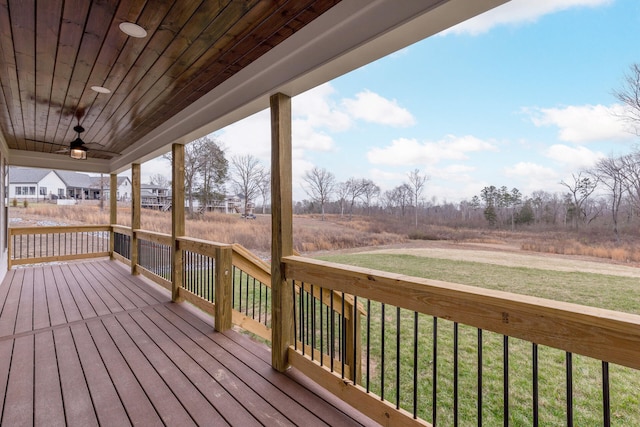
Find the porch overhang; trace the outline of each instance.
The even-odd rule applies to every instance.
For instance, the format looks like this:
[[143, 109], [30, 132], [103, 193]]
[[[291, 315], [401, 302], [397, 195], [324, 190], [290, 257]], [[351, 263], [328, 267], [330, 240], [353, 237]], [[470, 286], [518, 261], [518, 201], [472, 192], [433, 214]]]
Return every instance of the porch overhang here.
[[[165, 108], [162, 122], [151, 120], [154, 110], [136, 112], [141, 117], [115, 123], [93, 121], [97, 128], [100, 124], [105, 131], [88, 131], [86, 135], [89, 139], [111, 132], [105, 127], [113, 127], [112, 132], [119, 139], [113, 142], [107, 138], [100, 140], [109, 149], [119, 153], [118, 157], [106, 158], [91, 157], [86, 161], [74, 161], [67, 155], [55, 154], [52, 148], [43, 144], [64, 144], [74, 123], [74, 117], [61, 119], [55, 132], [56, 140], [38, 143], [38, 138], [24, 139], [29, 135], [36, 136], [43, 125], [37, 113], [32, 120], [30, 114], [24, 113], [24, 135], [11, 134], [9, 104], [22, 103], [23, 111], [36, 111], [36, 103], [49, 103], [49, 112], [53, 108], [51, 102], [34, 96], [33, 99], [12, 91], [5, 74], [0, 74], [5, 96], [9, 98], [2, 112], [0, 141], [8, 152], [9, 162], [14, 165], [37, 167], [49, 167], [106, 173], [118, 173], [129, 168], [132, 163], [140, 163], [167, 152], [173, 143], [183, 144], [212, 132], [268, 107], [270, 95], [279, 92], [294, 96], [495, 7], [507, 0], [438, 0], [398, 2], [394, 0], [343, 0], [302, 25], [297, 30], [248, 64], [240, 66], [226, 79], [185, 107], [169, 111]], [[310, 13], [333, 2], [310, 2], [306, 13]], [[93, 100], [91, 118], [99, 117], [103, 105]], [[9, 7], [0, 8], [3, 21], [7, 23]], [[129, 104], [136, 105], [144, 97], [136, 94]], [[149, 132], [142, 132], [134, 127], [149, 126]], [[149, 1], [139, 0], [135, 4], [146, 5]], [[257, 2], [258, 6], [265, 7], [266, 2]], [[14, 55], [20, 55], [14, 44]], [[279, 32], [284, 26], [272, 29]], [[185, 93], [186, 98], [194, 93]], [[29, 59], [35, 63], [36, 57]]]

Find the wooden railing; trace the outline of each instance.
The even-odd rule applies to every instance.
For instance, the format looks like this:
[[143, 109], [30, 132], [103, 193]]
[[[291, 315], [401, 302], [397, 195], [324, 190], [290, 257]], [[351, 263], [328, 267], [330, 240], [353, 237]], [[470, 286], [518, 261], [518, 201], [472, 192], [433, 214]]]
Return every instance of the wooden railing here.
[[15, 227], [9, 228], [8, 254], [8, 267], [10, 268], [15, 265], [60, 261], [65, 261], [83, 258], [102, 257], [109, 255], [110, 226], [104, 225], [102, 226], [67, 226], [45, 227]]
[[[530, 297], [290, 256], [283, 259], [284, 275], [292, 290], [291, 310], [294, 339], [288, 350], [289, 364], [381, 424], [389, 425], [425, 425], [471, 423], [480, 425], [489, 413], [502, 413], [500, 425], [524, 420], [526, 424], [594, 425], [593, 416], [586, 422], [583, 413], [597, 409], [581, 407], [573, 391], [580, 388], [578, 395], [587, 393], [578, 385], [586, 370], [600, 372], [597, 408], [602, 425], [610, 426], [612, 417], [620, 412], [610, 390], [620, 388], [620, 371], [640, 371], [640, 316]], [[131, 265], [131, 241], [137, 241], [137, 263], [133, 270], [170, 289], [173, 270], [172, 250], [177, 249], [181, 254], [179, 299], [186, 300], [215, 317], [216, 328], [223, 330], [234, 324], [270, 342], [272, 337], [270, 265], [239, 245], [230, 245], [181, 236], [173, 243], [170, 235], [116, 226], [13, 228], [9, 229], [9, 265], [77, 259], [110, 255], [115, 259]], [[544, 353], [562, 365], [565, 386], [561, 398], [556, 394], [545, 395]], [[514, 384], [528, 382], [527, 408], [523, 408], [522, 395], [513, 396]], [[563, 407], [552, 418], [546, 413], [561, 400]], [[499, 346], [498, 356], [488, 350]], [[609, 376], [610, 363], [617, 375]]]
[[[556, 416], [549, 424], [581, 425], [610, 424], [612, 416], [610, 393], [609, 363], [632, 374], [640, 368], [640, 316], [595, 308], [455, 284], [417, 278], [292, 256], [284, 259], [286, 277], [300, 291], [317, 294], [331, 291], [353, 295], [357, 302], [367, 305], [368, 316], [362, 339], [353, 334], [354, 346], [363, 345], [364, 380], [343, 373], [314, 356], [326, 341], [316, 327], [323, 320], [314, 313], [308, 314], [315, 306], [311, 297], [293, 302], [296, 312], [305, 312], [295, 326], [299, 342], [289, 349], [289, 362], [321, 385], [382, 424], [395, 425], [426, 425], [428, 421], [457, 425], [461, 418], [467, 424], [481, 425], [483, 418], [491, 411], [501, 414], [501, 423], [535, 425]], [[556, 388], [550, 395], [542, 396], [543, 371], [538, 353], [541, 348], [553, 353], [553, 364], [564, 363], [564, 374], [551, 380], [565, 383], [564, 393], [558, 397]], [[589, 375], [584, 382], [593, 383], [592, 373], [584, 371], [601, 369], [601, 390], [594, 393], [599, 402], [590, 401], [577, 412], [574, 390], [587, 394], [577, 384], [579, 375]], [[495, 365], [496, 360], [483, 360], [483, 352], [488, 350], [488, 341], [500, 348], [498, 375], [501, 379], [497, 385], [489, 385], [487, 365]], [[515, 402], [509, 388], [522, 381], [528, 382], [530, 397], [516, 418], [513, 414], [522, 401]], [[522, 348], [527, 355], [511, 363], [521, 364], [528, 358], [526, 370], [510, 367], [509, 356], [513, 359], [515, 346]], [[464, 363], [471, 363], [473, 380], [463, 378], [460, 372]], [[590, 422], [574, 421], [577, 413], [592, 411]], [[566, 405], [559, 414], [549, 415], [549, 408], [559, 401]], [[472, 358], [461, 347], [463, 331], [466, 340], [471, 340]], [[580, 370], [573, 367], [574, 356], [585, 357]], [[629, 386], [622, 381], [614, 385], [619, 389]], [[447, 396], [440, 395], [444, 387], [451, 387]], [[443, 340], [447, 340], [446, 353], [442, 354]], [[461, 402], [467, 403], [463, 413]]]

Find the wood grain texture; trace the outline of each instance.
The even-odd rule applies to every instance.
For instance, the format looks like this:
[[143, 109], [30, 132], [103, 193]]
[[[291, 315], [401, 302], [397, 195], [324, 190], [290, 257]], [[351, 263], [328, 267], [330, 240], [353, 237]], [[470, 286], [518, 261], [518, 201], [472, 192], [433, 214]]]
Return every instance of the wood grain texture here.
[[270, 96], [271, 112], [271, 159], [272, 229], [271, 275], [272, 289], [272, 366], [281, 372], [288, 368], [288, 348], [293, 342], [294, 317], [293, 312], [293, 296], [291, 286], [287, 285], [282, 258], [293, 254], [292, 207], [292, 165], [291, 98], [281, 93]]

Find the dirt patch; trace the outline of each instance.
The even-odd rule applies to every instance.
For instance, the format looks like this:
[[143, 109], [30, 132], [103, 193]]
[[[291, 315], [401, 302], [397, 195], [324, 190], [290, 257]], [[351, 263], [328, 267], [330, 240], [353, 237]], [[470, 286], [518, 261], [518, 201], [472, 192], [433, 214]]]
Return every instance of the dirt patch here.
[[624, 265], [599, 258], [535, 253], [520, 250], [515, 244], [452, 243], [440, 241], [422, 241], [401, 245], [393, 245], [383, 248], [362, 248], [345, 251], [351, 253], [369, 253], [406, 254], [431, 258], [477, 262], [513, 267], [522, 267], [571, 272], [582, 272], [640, 278], [640, 267], [629, 265]]

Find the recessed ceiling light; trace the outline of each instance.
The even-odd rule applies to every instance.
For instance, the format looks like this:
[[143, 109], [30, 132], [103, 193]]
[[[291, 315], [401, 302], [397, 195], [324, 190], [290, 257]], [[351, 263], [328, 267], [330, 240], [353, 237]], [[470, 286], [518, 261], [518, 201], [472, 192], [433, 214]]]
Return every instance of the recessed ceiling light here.
[[92, 86], [91, 89], [96, 92], [106, 94], [111, 93], [111, 90], [108, 89], [104, 87], [98, 86]]
[[140, 26], [136, 24], [128, 22], [123, 22], [119, 24], [120, 30], [126, 34], [133, 37], [139, 38], [143, 38], [147, 36], [146, 30]]

